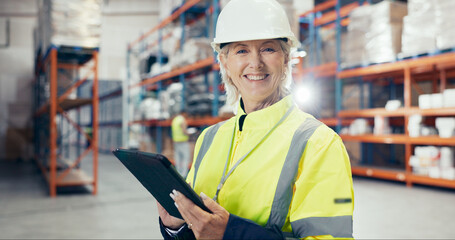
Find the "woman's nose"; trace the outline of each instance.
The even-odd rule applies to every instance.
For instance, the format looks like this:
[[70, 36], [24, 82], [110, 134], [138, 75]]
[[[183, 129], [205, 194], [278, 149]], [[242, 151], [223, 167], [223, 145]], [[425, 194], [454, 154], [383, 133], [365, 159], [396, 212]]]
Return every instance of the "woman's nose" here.
[[261, 69], [264, 65], [264, 63], [261, 55], [260, 52], [252, 52], [254, 53], [250, 54], [249, 64], [251, 68], [257, 69]]

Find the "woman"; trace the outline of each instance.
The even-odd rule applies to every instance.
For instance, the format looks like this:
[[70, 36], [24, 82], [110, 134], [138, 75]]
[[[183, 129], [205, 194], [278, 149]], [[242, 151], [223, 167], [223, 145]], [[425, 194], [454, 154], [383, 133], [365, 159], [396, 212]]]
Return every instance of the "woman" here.
[[196, 144], [193, 164], [187, 179], [212, 213], [205, 212], [176, 190], [170, 193], [184, 220], [172, 217], [158, 204], [162, 234], [167, 239], [223, 239], [282, 239], [286, 237], [306, 238], [311, 236], [324, 237], [352, 237], [353, 191], [349, 160], [343, 144], [339, 136], [329, 128], [296, 107], [287, 87], [290, 79], [290, 51], [300, 44], [291, 31], [285, 12], [275, 0], [232, 0], [225, 6], [218, 18], [216, 36], [212, 45], [217, 52], [223, 82], [230, 102], [238, 102], [238, 109], [235, 117], [210, 127], [201, 134]]

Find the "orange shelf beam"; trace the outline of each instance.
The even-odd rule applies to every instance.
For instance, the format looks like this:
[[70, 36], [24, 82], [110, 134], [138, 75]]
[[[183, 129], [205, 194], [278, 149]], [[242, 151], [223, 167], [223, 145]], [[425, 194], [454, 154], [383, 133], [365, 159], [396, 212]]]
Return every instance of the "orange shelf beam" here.
[[[331, 22], [335, 21], [337, 17], [337, 14], [335, 10], [327, 13], [324, 13], [320, 18], [316, 18], [314, 21], [314, 25], [317, 26], [323, 25]], [[351, 11], [359, 6], [359, 3], [357, 2], [353, 2], [355, 3], [348, 4], [340, 8], [340, 17], [342, 18], [348, 16], [348, 15]]]
[[363, 109], [355, 110], [343, 110], [338, 113], [338, 116], [342, 118], [347, 118], [370, 117], [381, 116], [388, 117], [400, 117], [409, 116], [415, 114], [419, 114], [423, 116], [455, 116], [455, 108], [453, 107], [448, 108], [426, 109], [421, 109], [417, 107], [411, 107], [409, 108], [401, 108], [397, 110], [389, 111], [384, 108]]
[[450, 188], [455, 188], [455, 180], [451, 180], [438, 178], [432, 178], [428, 176], [423, 176], [410, 173], [408, 175], [405, 171], [385, 169], [378, 167], [354, 166], [351, 166], [352, 174], [358, 176], [370, 177], [374, 178], [383, 179], [402, 182], [408, 182], [412, 184], [421, 184], [435, 186]]
[[[227, 117], [202, 117], [198, 118], [188, 118], [186, 123], [190, 126], [197, 126], [212, 125], [225, 120], [229, 118]], [[135, 124], [140, 124], [146, 126], [151, 126], [170, 127], [172, 122], [172, 120], [171, 119], [161, 120], [153, 119], [149, 119], [151, 120], [139, 120], [130, 122], [130, 125]]]
[[[337, 126], [338, 122], [338, 119], [336, 118], [323, 118], [321, 119], [317, 119], [326, 125], [329, 126]], [[341, 119], [341, 124], [344, 126], [350, 125], [354, 120], [350, 119]]]
[[[160, 40], [157, 40], [147, 45], [146, 49], [150, 49], [157, 45], [158, 45], [159, 41]], [[171, 32], [162, 37], [162, 39], [163, 41], [169, 38], [173, 35], [173, 32]]]
[[455, 107], [446, 108], [426, 109], [421, 109], [416, 107], [412, 107], [407, 110], [408, 115], [419, 114], [423, 116], [455, 116]]
[[389, 111], [384, 108], [374, 108], [372, 109], [348, 110], [343, 110], [338, 112], [338, 116], [344, 118], [348, 118], [348, 117], [352, 118], [363, 117], [373, 117], [377, 116], [392, 117], [403, 117], [407, 114], [407, 110], [404, 108], [396, 109], [398, 110]]
[[[91, 185], [95, 184], [95, 180], [91, 177], [81, 170], [76, 169], [68, 173], [67, 175], [60, 179], [56, 182], [56, 186], [60, 187], [69, 186]], [[50, 177], [48, 173], [46, 173], [45, 177], [46, 181], [50, 182]], [[56, 176], [60, 178], [63, 174], [59, 173]]]
[[311, 13], [319, 12], [336, 6], [336, 4], [337, 0], [329, 0], [325, 2], [317, 5], [312, 9], [307, 11], [300, 15], [300, 17], [304, 17], [310, 14]]
[[431, 178], [427, 176], [419, 176], [421, 175], [410, 174], [408, 177], [409, 181], [413, 183], [428, 185], [444, 187], [451, 188], [455, 188], [455, 180], [451, 180], [438, 178]]
[[404, 171], [383, 169], [375, 167], [374, 167], [351, 166], [352, 173], [353, 175], [383, 179], [391, 180], [395, 181], [399, 181], [403, 182], [406, 181], [407, 175]]
[[[341, 20], [340, 25], [344, 27], [345, 26], [349, 25], [350, 21], [350, 19], [349, 18], [345, 18]], [[330, 23], [332, 24], [325, 25], [324, 28], [330, 29], [335, 28], [336, 24], [334, 23]]]
[[404, 144], [423, 145], [427, 145], [450, 146], [455, 146], [455, 137], [447, 138], [441, 138], [438, 136], [430, 136], [412, 137], [402, 134], [378, 135], [369, 134], [359, 135], [354, 135], [340, 134], [340, 136], [343, 140], [348, 141], [367, 142], [372, 143], [395, 144]]
[[325, 77], [336, 76], [337, 67], [337, 63], [335, 62], [329, 62], [331, 63], [324, 64], [317, 66], [308, 68], [304, 68], [302, 72], [302, 75], [313, 74], [314, 77]]
[[409, 142], [416, 145], [429, 145], [448, 146], [455, 146], [455, 137], [447, 138], [442, 138], [436, 135], [434, 136], [429, 136], [413, 137], [409, 137]]
[[397, 62], [393, 63], [386, 63], [368, 66], [354, 69], [344, 70], [338, 73], [338, 78], [347, 78], [364, 76], [377, 75], [388, 73], [401, 72], [400, 75], [404, 75], [404, 69], [408, 67], [409, 68], [414, 68], [421, 67], [427, 65], [439, 65], [454, 62], [455, 60], [455, 53], [445, 53], [440, 55], [423, 57], [416, 59], [410, 59]]
[[208, 118], [192, 118], [188, 119], [187, 124], [190, 126], [197, 126], [212, 125], [225, 120], [229, 118], [217, 117], [210, 117]]
[[193, 64], [188, 65], [174, 70], [169, 72], [164, 73], [151, 78], [146, 79], [143, 81], [139, 83], [135, 84], [129, 87], [131, 88], [148, 85], [156, 83], [160, 81], [166, 80], [189, 72], [207, 67], [212, 66], [214, 63], [214, 57], [209, 57], [209, 58], [202, 60], [199, 61]]
[[403, 134], [378, 135], [369, 134], [359, 135], [354, 135], [340, 134], [340, 136], [343, 140], [348, 141], [366, 142], [373, 143], [395, 144], [404, 144], [408, 143], [409, 139], [410, 138]]

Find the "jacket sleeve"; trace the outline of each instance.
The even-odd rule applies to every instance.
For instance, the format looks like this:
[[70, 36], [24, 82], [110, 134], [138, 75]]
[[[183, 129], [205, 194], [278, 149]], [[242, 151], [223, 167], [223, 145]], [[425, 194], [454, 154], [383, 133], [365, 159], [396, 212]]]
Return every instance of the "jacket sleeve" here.
[[305, 238], [313, 236], [319, 236], [339, 238], [352, 238], [352, 219], [354, 195], [349, 157], [341, 139], [338, 135], [326, 126], [321, 126], [314, 133], [309, 140], [301, 159], [297, 176], [294, 188], [294, 193], [290, 208], [289, 216], [293, 234], [297, 237], [301, 238]]
[[164, 239], [165, 240], [194, 240], [196, 239], [191, 229], [188, 228], [186, 224], [180, 230], [179, 229], [177, 233], [173, 234], [167, 231], [161, 220], [159, 217], [160, 231]]
[[252, 239], [250, 240], [259, 239], [265, 239], [263, 240], [272, 239], [284, 239], [280, 229], [270, 228], [265, 228], [250, 220], [231, 214], [230, 214], [228, 222], [223, 238], [228, 240], [233, 239]]

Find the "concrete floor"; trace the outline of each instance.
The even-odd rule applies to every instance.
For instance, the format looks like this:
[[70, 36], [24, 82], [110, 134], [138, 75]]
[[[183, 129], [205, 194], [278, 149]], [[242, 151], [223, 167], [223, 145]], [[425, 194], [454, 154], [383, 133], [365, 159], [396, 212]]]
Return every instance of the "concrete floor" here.
[[[49, 198], [44, 180], [34, 163], [14, 162], [0, 162], [0, 239], [62, 239], [66, 238], [79, 239], [109, 238], [122, 239], [162, 239], [158, 228], [158, 216], [154, 200], [129, 172], [111, 155], [101, 154], [99, 164], [99, 194], [94, 196], [86, 189], [65, 189], [61, 189], [57, 198]], [[396, 239], [400, 238], [413, 239], [453, 239], [455, 231], [455, 190], [417, 186], [410, 189], [399, 183], [361, 178], [354, 178], [355, 195], [354, 236], [358, 239]]]

